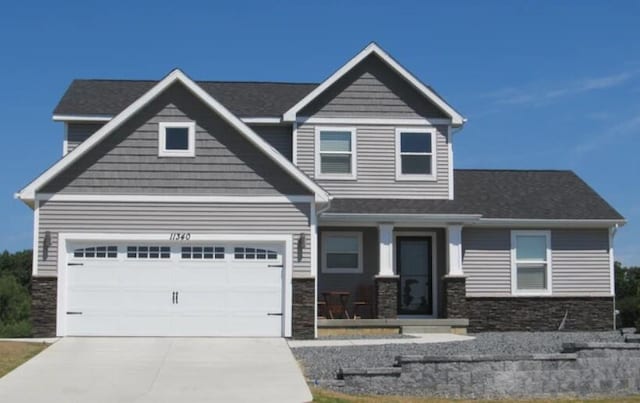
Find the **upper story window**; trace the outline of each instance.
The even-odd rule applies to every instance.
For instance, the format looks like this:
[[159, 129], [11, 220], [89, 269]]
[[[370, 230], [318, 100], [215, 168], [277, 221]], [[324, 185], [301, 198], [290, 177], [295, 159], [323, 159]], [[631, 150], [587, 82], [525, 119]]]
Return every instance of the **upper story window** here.
[[396, 180], [435, 180], [435, 130], [431, 129], [396, 129]]
[[159, 125], [159, 156], [166, 157], [191, 157], [195, 156], [195, 122], [161, 122]]
[[362, 232], [322, 232], [322, 271], [325, 273], [363, 273], [362, 256]]
[[315, 164], [315, 173], [317, 178], [326, 179], [356, 179], [356, 162], [357, 158], [356, 147], [356, 132], [354, 128], [339, 128], [317, 127], [315, 135], [315, 147], [316, 151]]
[[551, 262], [550, 231], [512, 231], [511, 238], [512, 294], [534, 295], [547, 294], [551, 293]]

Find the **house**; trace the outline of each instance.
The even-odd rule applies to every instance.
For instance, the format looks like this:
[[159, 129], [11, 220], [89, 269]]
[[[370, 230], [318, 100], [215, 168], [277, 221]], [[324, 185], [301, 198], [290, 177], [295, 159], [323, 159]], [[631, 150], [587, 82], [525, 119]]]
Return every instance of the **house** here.
[[15, 195], [34, 210], [33, 314], [35, 335], [99, 335], [256, 336], [315, 337], [320, 316], [333, 316], [334, 304], [353, 312], [353, 303], [362, 301], [359, 324], [371, 317], [415, 324], [427, 319], [468, 320], [470, 330], [556, 330], [561, 324], [566, 329], [611, 329], [614, 318], [613, 236], [625, 219], [571, 171], [454, 170], [453, 143], [466, 121], [460, 113], [373, 42], [320, 84], [194, 81], [177, 68], [159, 81], [74, 80], [54, 111], [53, 119], [64, 124], [63, 157]]

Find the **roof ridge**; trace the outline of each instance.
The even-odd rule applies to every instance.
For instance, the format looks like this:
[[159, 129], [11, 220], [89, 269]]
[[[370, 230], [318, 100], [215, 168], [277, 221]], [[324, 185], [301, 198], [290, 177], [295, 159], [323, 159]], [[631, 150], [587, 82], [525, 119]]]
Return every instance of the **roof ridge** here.
[[[217, 83], [240, 84], [266, 84], [289, 85], [320, 85], [316, 82], [297, 82], [275, 81], [266, 81], [250, 80], [246, 81], [238, 80], [193, 80], [197, 83]], [[105, 82], [133, 82], [156, 83], [161, 80], [137, 79], [119, 79], [97, 78], [76, 78], [72, 81], [82, 81]]]

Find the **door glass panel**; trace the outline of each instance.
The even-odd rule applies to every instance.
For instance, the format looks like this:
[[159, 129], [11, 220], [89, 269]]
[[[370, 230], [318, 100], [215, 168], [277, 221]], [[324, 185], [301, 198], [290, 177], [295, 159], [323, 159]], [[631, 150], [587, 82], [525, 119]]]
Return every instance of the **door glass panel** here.
[[432, 296], [431, 251], [430, 238], [418, 237], [400, 237], [397, 241], [397, 266], [400, 277], [399, 310], [399, 314], [409, 314], [428, 315], [432, 314]]

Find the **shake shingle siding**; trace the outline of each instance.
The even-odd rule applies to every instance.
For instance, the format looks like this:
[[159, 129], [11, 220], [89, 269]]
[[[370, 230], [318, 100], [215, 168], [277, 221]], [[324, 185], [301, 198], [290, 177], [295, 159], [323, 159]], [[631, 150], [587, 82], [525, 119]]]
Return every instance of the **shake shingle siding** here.
[[379, 57], [373, 55], [368, 57], [341, 78], [308, 105], [299, 112], [298, 116], [355, 118], [447, 118], [445, 114], [396, 73], [391, 70]]
[[[41, 203], [39, 211], [38, 272], [40, 276], [51, 276], [57, 274], [58, 243], [58, 233], [161, 233], [166, 234], [187, 229], [192, 233], [211, 234], [246, 234], [249, 241], [252, 234], [291, 234], [294, 241], [294, 276], [308, 276], [310, 268], [310, 223], [309, 218], [310, 208], [308, 203], [186, 203], [82, 202], [48, 201]], [[42, 246], [46, 231], [51, 232], [51, 244], [45, 261]], [[300, 234], [305, 234], [305, 243], [300, 260], [297, 253]]]
[[[202, 194], [253, 195], [310, 194], [307, 190], [261, 151], [203, 104], [195, 101], [189, 91], [180, 85], [174, 85], [87, 153], [71, 167], [41, 189], [42, 193], [126, 193], [149, 194]], [[196, 157], [158, 157], [158, 123], [171, 121], [196, 121]]]

